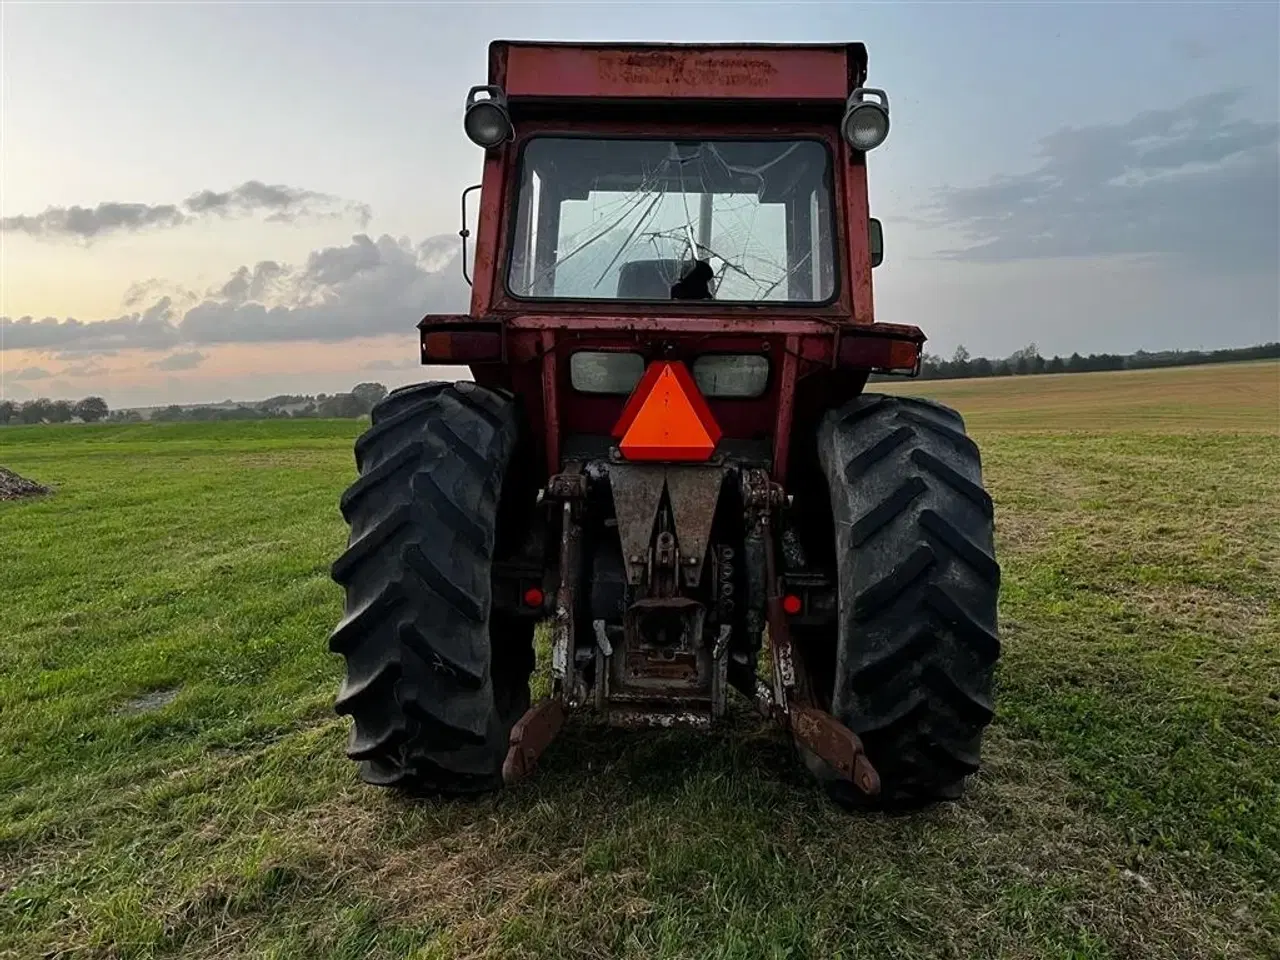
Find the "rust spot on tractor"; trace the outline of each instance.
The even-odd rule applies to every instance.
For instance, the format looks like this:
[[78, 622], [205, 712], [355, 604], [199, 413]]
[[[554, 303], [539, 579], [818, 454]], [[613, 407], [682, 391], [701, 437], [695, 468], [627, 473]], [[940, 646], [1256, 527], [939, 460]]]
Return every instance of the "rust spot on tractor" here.
[[539, 758], [562, 727], [565, 717], [564, 707], [559, 700], [549, 698], [541, 701], [528, 710], [512, 729], [509, 740], [509, 750], [502, 769], [503, 781], [509, 785], [529, 776], [536, 767]]
[[790, 715], [791, 727], [796, 739], [827, 763], [843, 777], [851, 781], [865, 794], [872, 797], [880, 792], [879, 776], [867, 759], [860, 738], [828, 713], [812, 707], [793, 706]]
[[777, 70], [770, 60], [762, 57], [705, 55], [701, 56], [680, 55], [667, 52], [602, 53], [597, 61], [597, 72], [600, 80], [610, 83], [620, 83], [640, 87], [658, 86], [763, 89], [768, 87]]

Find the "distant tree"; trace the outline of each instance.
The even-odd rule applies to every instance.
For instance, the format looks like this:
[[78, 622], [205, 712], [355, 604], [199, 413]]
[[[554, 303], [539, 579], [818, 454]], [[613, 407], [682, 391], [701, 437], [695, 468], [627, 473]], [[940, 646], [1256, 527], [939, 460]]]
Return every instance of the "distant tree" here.
[[232, 406], [201, 406], [190, 409], [186, 413], [185, 418], [194, 422], [212, 422], [254, 420], [266, 418], [270, 414], [259, 407], [237, 404]]
[[109, 408], [103, 397], [91, 396], [80, 400], [73, 408], [73, 415], [86, 423], [95, 423], [106, 417], [109, 412]]
[[12, 401], [8, 400], [0, 401], [0, 424], [8, 424], [16, 418], [18, 413], [18, 406]]
[[24, 424], [37, 424], [42, 423], [49, 419], [51, 404], [47, 398], [37, 398], [23, 404], [19, 412], [19, 417]]
[[278, 395], [269, 398], [261, 402], [258, 406], [265, 407], [281, 407], [291, 405], [305, 403], [309, 398], [302, 395]]
[[352, 394], [336, 394], [328, 398], [318, 405], [318, 416], [325, 418], [354, 418], [359, 417], [368, 412], [362, 402]]
[[151, 417], [151, 421], [166, 422], [177, 422], [187, 419], [186, 411], [180, 405], [171, 405], [154, 412]]
[[387, 396], [388, 390], [383, 384], [374, 382], [368, 382], [355, 385], [350, 394], [359, 401], [362, 407], [362, 412], [367, 413], [379, 402]]
[[1008, 360], [1013, 374], [1022, 375], [1040, 372], [1036, 369], [1038, 359], [1041, 363], [1038, 348], [1034, 342], [1012, 353]]
[[73, 406], [70, 401], [64, 400], [57, 400], [51, 404], [47, 418], [50, 423], [66, 423], [71, 421], [74, 415], [73, 410]]
[[1046, 362], [1044, 373], [1062, 373], [1065, 369], [1065, 364], [1063, 360], [1060, 356], [1056, 355]]
[[992, 362], [987, 357], [978, 357], [970, 362], [969, 367], [971, 376], [978, 377], [990, 377], [993, 372]]
[[951, 366], [950, 375], [957, 378], [963, 378], [971, 376], [970, 363], [970, 355], [967, 349], [963, 345], [959, 345], [954, 352], [950, 365]]
[[143, 415], [137, 410], [129, 409], [111, 411], [107, 417], [107, 421], [111, 423], [136, 423], [143, 422]]

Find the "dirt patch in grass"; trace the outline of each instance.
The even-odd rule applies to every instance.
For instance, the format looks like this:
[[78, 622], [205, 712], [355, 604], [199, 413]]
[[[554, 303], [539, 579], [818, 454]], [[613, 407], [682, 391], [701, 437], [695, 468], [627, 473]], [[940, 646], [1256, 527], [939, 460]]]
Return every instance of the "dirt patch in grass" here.
[[51, 488], [25, 478], [4, 467], [0, 467], [0, 500], [7, 501], [27, 499], [45, 496], [53, 492]]
[[171, 703], [179, 694], [180, 688], [171, 688], [154, 690], [131, 699], [121, 707], [120, 713], [144, 713], [159, 709]]
[[[1157, 584], [1132, 585], [1125, 588], [1125, 597], [1155, 623], [1169, 626], [1192, 625], [1211, 632], [1220, 638], [1253, 642], [1266, 627], [1268, 619], [1280, 612], [1280, 608], [1273, 611], [1267, 601], [1256, 597], [1240, 597], [1225, 590], [1184, 584]], [[1237, 655], [1237, 651], [1229, 650], [1230, 655]]]

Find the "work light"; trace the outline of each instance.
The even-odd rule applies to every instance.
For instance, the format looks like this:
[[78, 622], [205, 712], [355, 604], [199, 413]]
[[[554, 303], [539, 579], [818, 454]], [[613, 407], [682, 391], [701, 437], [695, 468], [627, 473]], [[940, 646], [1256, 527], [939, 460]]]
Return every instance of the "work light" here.
[[[473, 88], [468, 92], [464, 114], [464, 129], [470, 141], [486, 149], [495, 147], [513, 138], [513, 129], [505, 95], [500, 87], [481, 85]], [[482, 92], [488, 95], [486, 99], [477, 99]]]
[[[889, 129], [889, 106], [887, 96], [883, 90], [872, 88], [858, 88], [850, 95], [842, 125], [842, 133], [849, 145], [858, 151], [868, 151], [880, 145], [886, 139]], [[868, 94], [878, 98], [878, 102], [865, 99]]]

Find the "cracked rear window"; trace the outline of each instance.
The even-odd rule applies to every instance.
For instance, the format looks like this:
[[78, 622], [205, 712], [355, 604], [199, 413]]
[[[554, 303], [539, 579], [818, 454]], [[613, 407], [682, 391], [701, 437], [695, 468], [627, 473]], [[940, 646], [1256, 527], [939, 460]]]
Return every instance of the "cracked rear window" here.
[[512, 295], [528, 299], [661, 300], [679, 299], [673, 288], [702, 260], [705, 292], [695, 298], [729, 302], [770, 302], [823, 303], [833, 299], [836, 289], [830, 155], [825, 143], [813, 140], [720, 140], [600, 139], [543, 136], [531, 138], [522, 150], [518, 207], [506, 282]]

